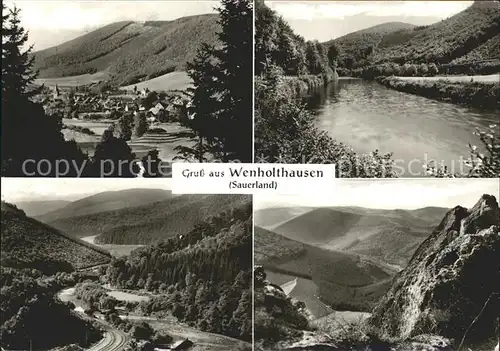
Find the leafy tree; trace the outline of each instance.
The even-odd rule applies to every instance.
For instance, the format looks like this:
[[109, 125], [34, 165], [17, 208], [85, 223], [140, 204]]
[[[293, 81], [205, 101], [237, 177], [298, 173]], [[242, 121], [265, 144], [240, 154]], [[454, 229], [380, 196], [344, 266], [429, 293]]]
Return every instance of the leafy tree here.
[[158, 121], [162, 123], [167, 122], [169, 121], [168, 115], [164, 109], [160, 109], [156, 117]]
[[306, 53], [307, 67], [310, 73], [313, 74], [319, 74], [323, 72], [322, 59], [319, 52], [318, 51], [318, 45], [316, 45], [316, 42], [312, 41], [308, 41], [306, 44]]
[[136, 137], [140, 137], [144, 135], [147, 132], [148, 128], [148, 122], [146, 118], [145, 112], [141, 112], [134, 115], [134, 134]]

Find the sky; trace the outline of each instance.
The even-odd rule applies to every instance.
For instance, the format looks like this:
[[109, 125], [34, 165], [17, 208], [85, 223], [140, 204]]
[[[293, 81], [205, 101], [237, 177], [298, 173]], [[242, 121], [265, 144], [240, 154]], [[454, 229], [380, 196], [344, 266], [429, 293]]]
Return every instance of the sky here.
[[468, 208], [473, 206], [484, 193], [496, 196], [498, 201], [500, 192], [500, 185], [498, 179], [437, 179], [427, 178], [425, 179], [373, 180], [338, 180], [334, 194], [325, 194], [321, 197], [317, 194], [300, 196], [290, 195], [284, 196], [254, 195], [254, 209], [261, 209], [271, 207], [288, 207], [299, 206], [310, 207], [345, 206], [354, 206], [377, 209], [416, 209], [430, 206], [450, 208], [460, 205]]
[[97, 193], [107, 191], [114, 191], [135, 188], [162, 189], [170, 190], [172, 182], [170, 178], [134, 178], [130, 179], [124, 178], [1, 178], [2, 186], [1, 199], [13, 203], [24, 201], [35, 201], [62, 200], [73, 201]]
[[219, 1], [206, 1], [186, 0], [182, 1], [168, 0], [156, 0], [152, 1], [142, 0], [129, 0], [125, 1], [111, 0], [82, 1], [78, 0], [55, 0], [51, 1], [41, 0], [8, 0], [3, 2], [10, 8], [14, 4], [21, 9], [21, 23], [29, 32], [29, 44], [34, 44], [37, 51], [70, 40], [87, 32], [114, 22], [129, 20], [135, 21], [158, 20], [172, 20], [181, 17], [215, 12], [214, 8], [219, 5]]
[[446, 18], [463, 10], [471, 5], [474, 1], [266, 1], [266, 4], [283, 16], [286, 19], [301, 19], [312, 20], [322, 18], [341, 18], [361, 14], [372, 16], [426, 16]]
[[449, 17], [463, 10], [472, 5], [473, 1], [266, 1], [265, 3], [285, 19], [296, 33], [302, 36], [307, 40], [318, 40], [322, 42], [330, 40], [358, 30], [389, 22], [403, 22], [419, 26], [432, 24]]

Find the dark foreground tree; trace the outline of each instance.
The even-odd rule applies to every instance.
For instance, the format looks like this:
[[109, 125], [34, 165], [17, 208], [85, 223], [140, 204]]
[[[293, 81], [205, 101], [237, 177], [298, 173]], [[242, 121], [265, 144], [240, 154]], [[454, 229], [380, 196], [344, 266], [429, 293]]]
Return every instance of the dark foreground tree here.
[[247, 0], [222, 0], [222, 5], [218, 10], [220, 14], [219, 23], [222, 29], [218, 34], [222, 46], [215, 48], [206, 44], [201, 46], [195, 59], [188, 66], [188, 74], [192, 78], [194, 87], [191, 91], [192, 103], [189, 109], [189, 114], [192, 118], [187, 123], [195, 132], [198, 143], [189, 150], [185, 148], [178, 150], [186, 158], [193, 157], [199, 160], [203, 159], [203, 153], [209, 152], [217, 159], [227, 161], [236, 159], [245, 162], [251, 162], [252, 156], [252, 81], [253, 77], [252, 46], [253, 11], [251, 2]]
[[76, 176], [76, 167], [65, 170], [65, 174], [56, 174], [56, 161], [60, 159], [66, 159], [79, 167], [87, 161], [87, 156], [78, 148], [74, 142], [66, 142], [61, 132], [62, 127], [61, 116], [57, 115], [47, 115], [41, 105], [35, 103], [30, 99], [41, 91], [41, 87], [36, 88], [32, 85], [38, 73], [32, 70], [34, 58], [31, 54], [32, 46], [23, 52], [22, 48], [28, 39], [27, 33], [20, 24], [20, 10], [15, 7], [9, 10], [2, 4], [2, 84], [1, 133], [2, 165], [1, 172], [2, 176]]

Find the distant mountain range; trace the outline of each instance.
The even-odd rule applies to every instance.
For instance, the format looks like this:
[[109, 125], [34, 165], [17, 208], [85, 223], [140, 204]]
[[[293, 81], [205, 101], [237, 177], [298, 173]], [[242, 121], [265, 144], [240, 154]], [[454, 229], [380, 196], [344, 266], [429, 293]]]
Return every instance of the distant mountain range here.
[[[65, 201], [65, 205], [50, 211], [48, 211], [37, 216], [37, 219], [47, 223], [56, 220], [71, 217], [76, 217], [106, 211], [118, 210], [123, 208], [143, 205], [167, 199], [172, 197], [171, 191], [160, 189], [128, 189], [124, 190], [103, 192], [82, 198], [76, 201], [70, 202]], [[24, 202], [16, 205], [22, 208], [29, 208], [33, 207], [38, 203]], [[51, 202], [53, 208], [56, 204]]]
[[36, 268], [47, 274], [53, 274], [59, 271], [68, 271], [108, 263], [111, 258], [107, 252], [68, 235], [30, 217], [13, 205], [2, 201], [1, 210], [1, 259], [2, 267], [23, 268]]
[[50, 48], [35, 52], [35, 69], [40, 70], [40, 78], [69, 76], [100, 72], [105, 72], [108, 79], [112, 82], [119, 85], [126, 85], [153, 78], [174, 71], [184, 70], [187, 62], [193, 59], [201, 43], [215, 44], [217, 40], [216, 32], [219, 28], [217, 14], [206, 14], [180, 18], [172, 21], [155, 21], [137, 22], [127, 21], [112, 23], [59, 45]]
[[[281, 284], [299, 277], [291, 295], [305, 303], [316, 318], [322, 317], [330, 311], [325, 305], [340, 310], [369, 311], [388, 288], [395, 273], [405, 267], [416, 249], [440, 222], [447, 209], [436, 207], [429, 207], [413, 210], [382, 210], [357, 207], [307, 208], [280, 207], [259, 210], [255, 212], [254, 247], [254, 255], [255, 263], [264, 267], [272, 284]], [[259, 225], [265, 225], [267, 229], [263, 228]]]

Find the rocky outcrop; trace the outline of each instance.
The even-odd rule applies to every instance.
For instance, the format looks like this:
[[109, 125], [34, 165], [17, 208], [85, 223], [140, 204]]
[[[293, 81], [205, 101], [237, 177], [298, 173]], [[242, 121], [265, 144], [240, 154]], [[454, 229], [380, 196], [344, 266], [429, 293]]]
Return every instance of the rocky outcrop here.
[[433, 232], [419, 247], [406, 268], [395, 276], [391, 287], [374, 310], [368, 322], [377, 332], [381, 338], [409, 339], [414, 336], [426, 333], [439, 335], [456, 340], [454, 344], [459, 344], [464, 337], [468, 343], [478, 343], [495, 336], [500, 307], [500, 244], [499, 221], [500, 214], [497, 200], [492, 195], [483, 195], [473, 208], [469, 209], [458, 206], [449, 211], [438, 227]]

